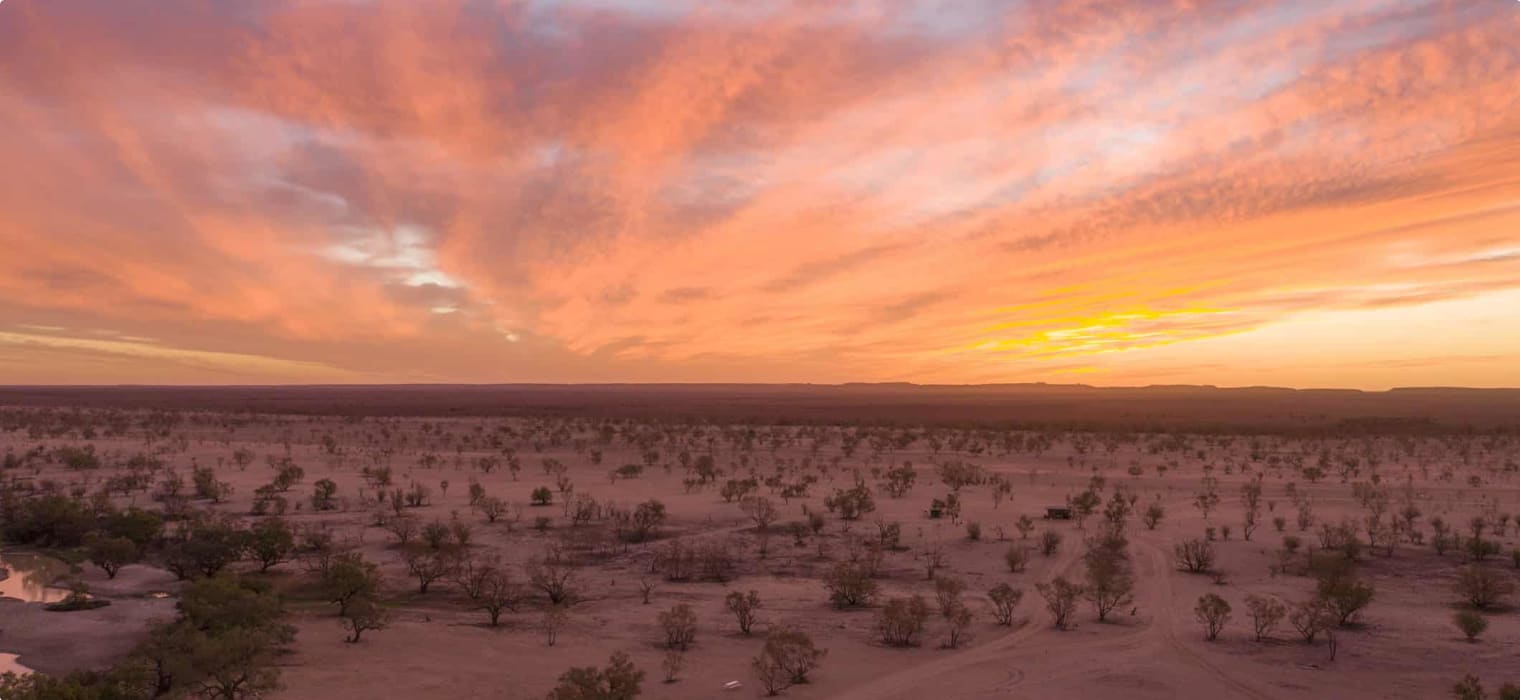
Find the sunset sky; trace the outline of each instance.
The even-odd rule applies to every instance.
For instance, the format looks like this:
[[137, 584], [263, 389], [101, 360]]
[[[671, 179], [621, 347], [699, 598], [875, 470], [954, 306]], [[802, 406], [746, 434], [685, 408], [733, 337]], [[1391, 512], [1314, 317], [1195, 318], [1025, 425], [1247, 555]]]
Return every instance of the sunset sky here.
[[0, 19], [0, 384], [723, 381], [1284, 385], [1304, 387], [1520, 386], [1520, 3], [1512, 0], [1271, 2], [1024, 0], [4, 0]]

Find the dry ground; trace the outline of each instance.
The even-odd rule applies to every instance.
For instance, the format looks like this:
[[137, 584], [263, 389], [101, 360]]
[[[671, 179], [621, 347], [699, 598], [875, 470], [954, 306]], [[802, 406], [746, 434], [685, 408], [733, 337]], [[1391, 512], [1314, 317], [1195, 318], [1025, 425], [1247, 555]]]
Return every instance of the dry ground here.
[[[750, 697], [759, 693], [749, 666], [769, 625], [798, 625], [829, 653], [809, 683], [786, 691], [793, 698], [1438, 698], [1467, 672], [1491, 684], [1520, 680], [1520, 613], [1502, 609], [1478, 643], [1466, 643], [1450, 622], [1458, 599], [1451, 589], [1461, 558], [1410, 543], [1366, 556], [1362, 569], [1376, 585], [1376, 598], [1357, 627], [1340, 632], [1334, 661], [1323, 643], [1304, 645], [1285, 624], [1268, 643], [1253, 641], [1243, 599], [1250, 594], [1275, 594], [1290, 602], [1309, 597], [1314, 583], [1304, 576], [1270, 574], [1272, 555], [1282, 539], [1271, 518], [1285, 516], [1287, 532], [1314, 544], [1315, 531], [1298, 532], [1290, 486], [1310, 498], [1316, 524], [1363, 516], [1351, 484], [1378, 478], [1396, 510], [1411, 493], [1427, 537], [1429, 519], [1438, 515], [1459, 528], [1481, 512], [1520, 515], [1519, 442], [1509, 437], [1315, 439], [1236, 436], [1079, 436], [1058, 433], [1045, 451], [934, 452], [925, 441], [875, 454], [867, 441], [846, 457], [836, 427], [808, 429], [831, 437], [817, 450], [794, 429], [761, 428], [752, 448], [742, 448], [722, 430], [633, 425], [634, 430], [668, 433], [654, 466], [635, 479], [609, 480], [609, 468], [643, 459], [643, 450], [619, 436], [602, 446], [594, 423], [557, 420], [202, 416], [172, 423], [151, 443], [134, 429], [122, 436], [0, 434], [0, 452], [91, 443], [110, 465], [138, 453], [153, 454], [188, 478], [191, 465], [210, 466], [235, 489], [230, 501], [210, 508], [246, 515], [256, 488], [273, 477], [267, 458], [289, 457], [306, 471], [286, 518], [299, 525], [328, 527], [381, 566], [397, 617], [391, 627], [348, 645], [333, 610], [318, 601], [300, 564], [284, 563], [269, 574], [289, 595], [299, 635], [283, 661], [283, 698], [435, 697], [540, 698], [570, 665], [602, 665], [613, 651], [626, 651], [646, 673], [646, 698]], [[492, 630], [446, 581], [419, 596], [389, 533], [373, 526], [376, 490], [359, 470], [388, 464], [397, 488], [420, 482], [432, 491], [428, 505], [410, 511], [425, 521], [457, 517], [473, 523], [473, 548], [523, 563], [558, 541], [581, 553], [577, 602], [556, 646], [545, 645], [536, 598]], [[1033, 584], [1061, 574], [1081, 578], [1082, 539], [1097, 523], [1036, 521], [1066, 538], [1055, 557], [1034, 556], [1025, 572], [1009, 573], [1002, 553], [1020, 538], [1013, 524], [1086, 488], [1093, 475], [1138, 495], [1139, 506], [1160, 501], [1167, 515], [1154, 532], [1133, 518], [1128, 532], [1138, 579], [1136, 602], [1102, 625], [1083, 604], [1074, 630], [1054, 630]], [[875, 520], [902, 522], [904, 551], [888, 554], [882, 597], [934, 591], [917, 554], [938, 543], [948, 555], [944, 574], [964, 579], [975, 616], [970, 643], [944, 649], [944, 624], [935, 619], [918, 648], [885, 648], [873, 632], [874, 610], [833, 610], [819, 577], [846, 553], [849, 536], [875, 537]], [[136, 566], [111, 585], [91, 566], [83, 577], [115, 605], [90, 613], [46, 614], [18, 602], [0, 602], [0, 649], [45, 672], [103, 665], [130, 646], [145, 621], [172, 603], [142, 596], [170, 585], [162, 572]], [[572, 528], [559, 505], [527, 507], [530, 489], [555, 483], [539, 466], [546, 457], [565, 464], [576, 493], [627, 505], [658, 498], [671, 514], [657, 541], [594, 557], [584, 543], [609, 541], [606, 522]], [[714, 487], [688, 490], [677, 452], [712, 454], [725, 479], [755, 470], [763, 479], [779, 464], [821, 477], [804, 498], [775, 499], [783, 513], [762, 560], [757, 528]], [[648, 571], [652, 549], [674, 539], [722, 538], [741, 559], [737, 577], [726, 583], [671, 583]], [[966, 486], [961, 525], [925, 517], [929, 500], [948, 491], [934, 476], [935, 461], [970, 461], [1012, 483], [1012, 498], [996, 506], [988, 486]], [[823, 534], [795, 547], [784, 523], [824, 509], [823, 497], [852, 484], [857, 469], [875, 491], [876, 511], [853, 523], [830, 515]], [[660, 663], [665, 654], [655, 615], [680, 601], [698, 610], [700, 631], [677, 683], [663, 684]], [[1230, 539], [1216, 542], [1225, 582], [1176, 570], [1172, 546], [1211, 527], [1233, 527]], [[1234, 618], [1219, 641], [1206, 642], [1191, 608], [1206, 591], [1220, 594], [1234, 606]], [[752, 589], [765, 601], [757, 635], [744, 638], [722, 604], [728, 591]], [[1262, 474], [1267, 508], [1251, 542], [1242, 539], [1239, 486], [1256, 473]], [[1013, 629], [994, 625], [983, 593], [1001, 581], [1026, 590]], [[468, 483], [522, 507], [520, 522], [488, 524], [469, 507]], [[869, 470], [914, 463], [919, 480], [906, 497], [893, 500], [879, 489]], [[317, 513], [305, 501], [320, 478], [336, 481], [342, 510]], [[480, 472], [476, 459], [502, 453], [492, 435], [515, 447], [523, 469]], [[1209, 466], [1222, 504], [1207, 519], [1192, 505]], [[111, 468], [84, 474], [53, 464], [17, 477], [63, 481], [105, 477]], [[1500, 539], [1505, 575], [1518, 576], [1508, 561], [1520, 525], [1511, 524]], [[1313, 485], [1292, 464], [1316, 465], [1323, 454], [1332, 469]], [[658, 580], [651, 604], [640, 604], [639, 579]], [[964, 522], [981, 523], [982, 541], [967, 540]], [[231, 458], [240, 448], [257, 456], [242, 469]], [[540, 514], [554, 519], [547, 532], [530, 527]], [[720, 690], [730, 680], [744, 681], [737, 693]], [[1356, 472], [1338, 473], [1354, 456]]]

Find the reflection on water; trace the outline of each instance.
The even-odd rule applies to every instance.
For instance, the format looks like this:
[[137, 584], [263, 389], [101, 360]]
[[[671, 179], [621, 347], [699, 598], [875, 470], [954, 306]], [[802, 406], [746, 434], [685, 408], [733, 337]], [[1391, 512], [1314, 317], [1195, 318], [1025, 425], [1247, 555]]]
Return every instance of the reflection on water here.
[[17, 656], [13, 654], [0, 653], [0, 675], [11, 671], [20, 675], [25, 675], [31, 672], [29, 669], [17, 662]]
[[70, 566], [61, 560], [37, 554], [17, 552], [2, 552], [0, 556], [0, 566], [8, 575], [4, 580], [0, 580], [0, 597], [16, 598], [27, 602], [49, 603], [62, 600], [70, 594], [69, 590], [48, 585], [70, 572]]
[[[0, 583], [0, 597], [12, 598], [35, 603], [48, 603], [62, 600], [70, 594], [69, 590], [48, 585], [69, 572], [70, 566], [61, 560], [37, 554], [18, 552], [0, 552], [0, 569], [7, 575]], [[0, 673], [13, 672], [20, 674], [30, 673], [30, 669], [20, 664], [15, 654], [0, 652]]]

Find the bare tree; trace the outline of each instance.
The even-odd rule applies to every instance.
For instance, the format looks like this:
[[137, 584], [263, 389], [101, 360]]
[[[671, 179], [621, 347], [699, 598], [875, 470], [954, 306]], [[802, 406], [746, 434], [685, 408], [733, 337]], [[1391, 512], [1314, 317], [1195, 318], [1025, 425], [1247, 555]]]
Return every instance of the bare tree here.
[[1200, 596], [1194, 609], [1195, 617], [1205, 626], [1206, 639], [1210, 641], [1216, 640], [1225, 625], [1231, 617], [1231, 608], [1227, 601], [1212, 592]]
[[1272, 632], [1287, 614], [1287, 607], [1275, 597], [1251, 595], [1246, 598], [1247, 607], [1252, 619], [1256, 641], [1264, 641], [1269, 638]]
[[742, 634], [747, 635], [751, 634], [751, 629], [758, 617], [758, 610], [763, 606], [756, 590], [750, 590], [747, 594], [736, 591], [730, 592], [725, 600], [728, 610], [735, 615]]
[[665, 635], [667, 647], [684, 651], [694, 642], [696, 631], [696, 615], [688, 604], [682, 603], [674, 606], [668, 611], [659, 614], [658, 621]]
[[530, 585], [546, 595], [553, 606], [567, 605], [573, 602], [575, 595], [574, 582], [576, 575], [575, 569], [568, 564], [559, 550], [552, 548], [542, 557], [530, 560], [525, 568]]
[[1083, 587], [1059, 576], [1048, 583], [1041, 582], [1036, 584], [1036, 589], [1045, 600], [1047, 608], [1053, 618], [1053, 624], [1056, 629], [1063, 630], [1068, 628], [1070, 617], [1075, 610], [1076, 602], [1084, 593]]

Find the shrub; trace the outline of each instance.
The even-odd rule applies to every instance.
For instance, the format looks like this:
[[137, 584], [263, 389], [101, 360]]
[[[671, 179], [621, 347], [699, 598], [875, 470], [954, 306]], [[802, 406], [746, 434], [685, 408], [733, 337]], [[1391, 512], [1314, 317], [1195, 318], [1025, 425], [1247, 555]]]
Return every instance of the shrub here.
[[431, 584], [454, 573], [457, 561], [455, 553], [447, 550], [413, 546], [403, 550], [402, 556], [409, 573], [419, 582], [418, 594], [426, 594]]
[[1194, 538], [1186, 541], [1175, 546], [1174, 553], [1178, 568], [1193, 573], [1204, 573], [1210, 571], [1213, 567], [1215, 556], [1212, 544], [1206, 541]]
[[330, 479], [323, 478], [314, 483], [313, 488], [312, 505], [314, 510], [324, 511], [337, 509], [335, 496], [337, 489], [337, 484]]
[[1471, 610], [1457, 612], [1454, 617], [1454, 623], [1457, 627], [1466, 637], [1469, 642], [1476, 641], [1477, 637], [1487, 629], [1489, 623], [1483, 615]]
[[751, 663], [768, 695], [776, 695], [792, 685], [808, 682], [807, 676], [817, 665], [827, 652], [816, 647], [811, 639], [802, 631], [790, 626], [771, 631], [761, 652]]
[[495, 523], [507, 510], [507, 503], [501, 498], [490, 496], [482, 496], [479, 500], [474, 503], [474, 508], [484, 516], [489, 523]]
[[1460, 682], [1453, 687], [1453, 695], [1458, 700], [1487, 700], [1487, 694], [1484, 690], [1479, 679], [1475, 676], [1469, 674]]
[[900, 548], [901, 530], [901, 524], [897, 522], [888, 522], [877, 520], [878, 542], [882, 549], [894, 550]]
[[6, 540], [19, 544], [43, 547], [75, 547], [82, 543], [84, 537], [93, 527], [93, 516], [86, 508], [86, 504], [78, 499], [59, 494], [51, 494], [11, 500], [9, 492], [1, 492], [7, 496], [0, 519], [0, 534]]
[[364, 631], [377, 631], [385, 629], [389, 625], [390, 617], [389, 611], [380, 603], [367, 596], [355, 599], [347, 608], [342, 615], [342, 620], [344, 627], [350, 634], [345, 640], [349, 643], [358, 643]]
[[84, 583], [76, 581], [71, 584], [71, 591], [69, 595], [59, 601], [44, 605], [44, 610], [51, 612], [71, 612], [91, 610], [109, 606], [110, 600], [92, 598], [89, 594], [89, 589]]
[[1312, 598], [1296, 605], [1290, 610], [1287, 618], [1290, 624], [1298, 633], [1305, 642], [1311, 644], [1319, 633], [1332, 627], [1337, 623], [1333, 612], [1324, 601], [1317, 598]]
[[1263, 641], [1270, 637], [1271, 633], [1287, 614], [1287, 607], [1276, 598], [1252, 595], [1247, 597], [1246, 604], [1253, 621], [1255, 637], [1256, 641]]
[[650, 538], [666, 520], [666, 509], [663, 503], [657, 500], [651, 499], [638, 505], [629, 519], [629, 526], [624, 537], [634, 542], [642, 542]]
[[270, 518], [254, 525], [249, 532], [248, 543], [250, 553], [260, 562], [260, 571], [266, 571], [291, 557], [295, 549], [295, 533], [287, 522], [279, 518]]
[[209, 500], [214, 503], [220, 503], [232, 495], [233, 487], [226, 482], [217, 480], [214, 469], [208, 468], [195, 467], [192, 471], [192, 479], [196, 496], [198, 498]]
[[438, 519], [434, 519], [422, 528], [421, 537], [428, 547], [433, 550], [440, 550], [450, 543], [451, 530], [447, 524]]
[[1456, 590], [1463, 599], [1473, 607], [1479, 609], [1486, 609], [1503, 602], [1504, 598], [1514, 592], [1514, 584], [1508, 578], [1480, 564], [1474, 563], [1461, 568], [1456, 585]]
[[507, 610], [515, 610], [523, 597], [522, 588], [512, 580], [507, 570], [501, 566], [500, 559], [495, 556], [481, 561], [467, 555], [458, 562], [453, 571], [453, 580], [465, 593], [474, 609], [483, 610], [488, 614], [490, 627], [498, 626], [501, 614]]
[[1231, 606], [1221, 597], [1212, 593], [1208, 593], [1199, 598], [1194, 608], [1195, 616], [1204, 626], [1207, 640], [1212, 641], [1216, 639], [1231, 616]]
[[112, 536], [130, 539], [140, 550], [144, 550], [152, 543], [160, 537], [163, 527], [163, 518], [157, 513], [139, 509], [134, 507], [106, 515], [101, 524], [106, 533]]
[[1470, 559], [1474, 561], [1481, 562], [1492, 556], [1500, 554], [1500, 546], [1498, 542], [1474, 536], [1465, 540], [1465, 552]]
[[948, 628], [948, 637], [945, 647], [952, 649], [958, 648], [959, 644], [966, 639], [966, 632], [969, 628], [972, 620], [971, 610], [963, 603], [958, 601], [952, 609], [944, 613]]
[[335, 556], [328, 566], [321, 583], [325, 595], [330, 602], [339, 606], [339, 616], [345, 616], [357, 600], [372, 598], [378, 588], [380, 579], [377, 567], [357, 553], [346, 553]]
[[396, 538], [397, 544], [403, 547], [408, 546], [417, 535], [420, 528], [416, 518], [408, 515], [397, 515], [386, 518], [384, 522], [385, 529]]
[[858, 607], [868, 605], [876, 596], [878, 587], [865, 568], [856, 563], [842, 562], [835, 565], [825, 577], [825, 584], [829, 591], [831, 603], [838, 608]]
[[1006, 583], [1001, 583], [989, 590], [988, 596], [994, 606], [994, 617], [998, 624], [1009, 627], [1012, 623], [1014, 611], [1022, 599], [1023, 591], [1019, 589], [1015, 589]]
[[560, 676], [557, 686], [547, 694], [548, 700], [631, 700], [639, 695], [645, 673], [634, 666], [626, 653], [619, 652], [612, 655], [606, 668], [584, 667], [571, 668]]
[[918, 635], [922, 633], [929, 615], [928, 603], [920, 596], [915, 595], [908, 598], [894, 598], [888, 601], [877, 614], [876, 627], [884, 643], [893, 646], [903, 647], [916, 645]]
[[720, 496], [727, 502], [741, 501], [747, 496], [758, 489], [758, 482], [753, 479], [730, 479], [725, 484], [720, 491]]
[[553, 497], [553, 492], [548, 486], [541, 486], [532, 490], [530, 497], [530, 501], [533, 506], [546, 506], [552, 503]]
[[761, 532], [767, 531], [778, 515], [777, 511], [772, 501], [762, 496], [743, 498], [740, 503], [741, 510], [753, 521]]
[[545, 556], [531, 560], [526, 567], [530, 585], [546, 595], [551, 605], [558, 606], [566, 605], [572, 602], [575, 596], [574, 580], [576, 571], [565, 562], [558, 551], [551, 549]]
[[857, 483], [853, 488], [846, 490], [836, 489], [834, 495], [826, 498], [824, 502], [826, 508], [831, 512], [837, 512], [843, 520], [855, 520], [865, 514], [875, 510], [875, 505], [870, 490], [862, 483]]
[[1120, 550], [1098, 547], [1089, 550], [1084, 557], [1086, 569], [1086, 583], [1083, 594], [1092, 604], [1099, 622], [1104, 622], [1109, 614], [1116, 608], [1133, 602], [1134, 577], [1127, 556]]
[[1047, 557], [1053, 556], [1059, 549], [1062, 539], [1061, 535], [1057, 532], [1050, 530], [1046, 530], [1041, 534], [1040, 541], [1040, 550], [1042, 554]]
[[910, 491], [916, 479], [917, 473], [910, 462], [905, 462], [901, 465], [888, 470], [884, 475], [885, 481], [882, 486], [891, 498], [902, 498]]
[[1035, 528], [1035, 522], [1028, 514], [1021, 514], [1015, 523], [1015, 527], [1020, 534], [1020, 538], [1027, 540]]
[[935, 580], [935, 591], [937, 604], [941, 615], [948, 618], [953, 611], [961, 605], [960, 597], [965, 588], [964, 582], [954, 577], [942, 577]]
[[1010, 572], [1016, 573], [1024, 570], [1029, 557], [1029, 551], [1027, 547], [1015, 544], [1010, 546], [1005, 552], [1004, 557], [1005, 562]]
[[1147, 508], [1143, 515], [1143, 520], [1148, 530], [1155, 530], [1164, 517], [1164, 507], [1159, 503], [1153, 501]]
[[1361, 579], [1357, 576], [1349, 561], [1322, 567], [1317, 573], [1318, 578], [1316, 591], [1317, 597], [1323, 600], [1336, 617], [1337, 624], [1344, 626], [1352, 623], [1356, 615], [1373, 601], [1375, 591], [1372, 584]]
[[198, 516], [185, 526], [177, 536], [165, 544], [163, 564], [183, 580], [194, 575], [215, 576], [227, 566], [241, 558], [247, 546], [248, 536], [232, 519], [214, 516]]
[[668, 684], [676, 682], [685, 662], [685, 653], [677, 650], [668, 650], [662, 660], [661, 666], [664, 673], [664, 682]]
[[665, 635], [666, 644], [667, 648], [685, 650], [694, 642], [696, 631], [696, 615], [688, 604], [682, 603], [674, 606], [668, 611], [659, 614], [658, 621]]
[[1045, 600], [1047, 608], [1053, 618], [1053, 624], [1056, 629], [1063, 630], [1067, 629], [1070, 617], [1075, 610], [1076, 602], [1084, 593], [1083, 587], [1059, 576], [1048, 583], [1036, 583], [1036, 589]]
[[730, 592], [725, 600], [726, 607], [735, 616], [742, 634], [747, 635], [751, 634], [751, 628], [757, 620], [758, 610], [763, 606], [756, 590], [750, 590], [747, 594], [736, 591]]

